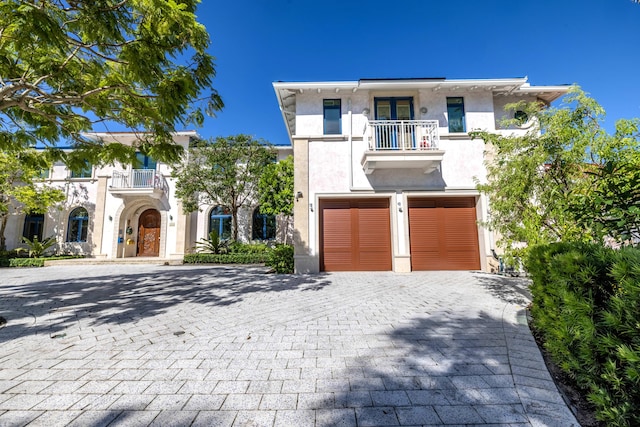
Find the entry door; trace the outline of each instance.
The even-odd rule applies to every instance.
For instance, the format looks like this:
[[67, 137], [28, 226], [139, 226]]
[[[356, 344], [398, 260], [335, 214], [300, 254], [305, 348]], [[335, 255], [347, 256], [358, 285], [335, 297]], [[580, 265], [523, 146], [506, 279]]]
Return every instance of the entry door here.
[[[411, 97], [392, 97], [388, 98], [375, 98], [375, 120], [406, 122], [414, 119], [413, 100]], [[411, 123], [390, 123], [380, 128], [379, 133], [376, 138], [378, 145], [377, 149], [387, 149], [410, 148], [414, 146], [414, 140]]]
[[159, 256], [160, 238], [160, 224], [161, 226], [160, 214], [157, 210], [149, 209], [142, 213], [139, 220], [138, 247], [138, 251], [137, 256], [146, 257], [155, 257]]

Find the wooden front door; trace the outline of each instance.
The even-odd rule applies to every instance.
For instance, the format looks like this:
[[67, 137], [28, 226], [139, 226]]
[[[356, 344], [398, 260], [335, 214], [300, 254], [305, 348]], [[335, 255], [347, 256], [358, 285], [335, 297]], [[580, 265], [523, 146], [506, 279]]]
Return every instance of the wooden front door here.
[[144, 257], [155, 257], [159, 256], [160, 240], [160, 224], [161, 226], [160, 213], [154, 209], [149, 209], [142, 213], [139, 220], [138, 245], [137, 256]]

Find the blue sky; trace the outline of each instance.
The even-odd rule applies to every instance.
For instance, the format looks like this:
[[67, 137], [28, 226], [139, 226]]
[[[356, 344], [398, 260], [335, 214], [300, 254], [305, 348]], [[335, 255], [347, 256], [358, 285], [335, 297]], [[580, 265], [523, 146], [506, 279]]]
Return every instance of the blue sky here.
[[450, 79], [528, 77], [532, 85], [578, 84], [595, 98], [607, 111], [606, 128], [611, 131], [617, 118], [640, 117], [640, 5], [627, 0], [451, 1], [409, 0], [396, 2], [336, 0], [235, 0], [231, 1], [203, 0], [197, 12], [199, 21], [206, 25], [212, 39], [210, 51], [217, 59], [217, 75], [213, 85], [220, 93], [226, 105], [224, 110], [197, 131], [204, 137], [225, 136], [242, 133], [265, 139], [274, 144], [290, 144], [271, 84], [275, 81], [328, 81], [370, 78], [446, 77]]

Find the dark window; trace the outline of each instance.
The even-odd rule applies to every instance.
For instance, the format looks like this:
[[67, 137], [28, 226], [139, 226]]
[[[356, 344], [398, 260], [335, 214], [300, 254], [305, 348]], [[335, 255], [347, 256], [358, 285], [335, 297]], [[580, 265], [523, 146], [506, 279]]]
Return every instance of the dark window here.
[[71, 178], [91, 178], [92, 176], [92, 164], [87, 161], [85, 161], [85, 166], [80, 169], [71, 170]]
[[323, 102], [323, 114], [324, 134], [341, 134], [341, 103], [340, 99], [325, 99]]
[[514, 114], [514, 119], [518, 122], [516, 123], [520, 126], [524, 125], [528, 121], [528, 117], [527, 113], [521, 110], [517, 110]]
[[133, 166], [134, 169], [148, 169], [155, 170], [157, 164], [156, 160], [142, 153], [138, 152], [136, 154], [136, 160]]
[[88, 224], [89, 218], [87, 210], [84, 208], [80, 207], [73, 210], [69, 216], [69, 222], [67, 236], [67, 242], [86, 242], [87, 240]]
[[209, 229], [209, 233], [213, 231], [217, 232], [220, 239], [231, 239], [231, 225], [232, 217], [229, 208], [220, 206], [217, 206], [212, 209], [210, 214]]
[[272, 215], [261, 214], [259, 207], [254, 210], [253, 216], [252, 239], [255, 240], [266, 240], [275, 239], [276, 235], [276, 217]]
[[35, 238], [42, 242], [43, 234], [44, 214], [28, 214], [25, 218], [23, 233], [23, 237], [25, 237], [31, 241]]
[[465, 113], [464, 106], [464, 102], [462, 97], [447, 97], [447, 107], [449, 128], [449, 132], [453, 133], [456, 132], [466, 132]]

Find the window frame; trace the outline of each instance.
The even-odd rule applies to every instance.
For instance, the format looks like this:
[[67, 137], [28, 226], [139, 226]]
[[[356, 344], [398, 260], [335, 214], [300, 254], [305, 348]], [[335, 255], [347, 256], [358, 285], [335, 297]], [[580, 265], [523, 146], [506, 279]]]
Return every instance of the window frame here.
[[85, 162], [85, 167], [79, 170], [76, 170], [70, 169], [70, 173], [69, 175], [70, 179], [89, 179], [93, 177], [93, 166], [90, 162], [86, 161]]
[[[69, 213], [66, 239], [65, 242], [78, 243], [83, 243], [87, 242], [88, 238], [89, 213], [87, 209], [81, 206], [75, 208]], [[84, 210], [87, 216], [80, 216], [76, 213]], [[77, 235], [72, 236], [73, 232]], [[78, 223], [77, 227], [74, 223]]]
[[269, 215], [260, 213], [260, 208], [259, 206], [254, 209], [252, 216], [252, 240], [256, 240], [267, 241], [276, 239], [277, 232], [276, 215]]
[[[447, 113], [448, 129], [449, 133], [466, 133], [466, 114], [464, 102], [464, 97], [454, 97], [446, 97], [447, 107]], [[461, 115], [460, 116], [460, 128], [457, 127], [453, 128], [452, 121], [452, 112], [459, 107], [451, 102], [455, 100], [460, 100]]]
[[[231, 239], [233, 235], [232, 225], [232, 216], [229, 208], [225, 206], [217, 205], [211, 209], [209, 214], [208, 231], [207, 235], [213, 231], [213, 224], [215, 220], [219, 220], [217, 228], [218, 227], [217, 231], [220, 240], [227, 240]], [[228, 228], [228, 235], [224, 233], [226, 232], [225, 228]], [[227, 223], [229, 227], [225, 227], [225, 223]]]
[[[45, 218], [44, 214], [27, 214], [24, 221], [22, 237], [24, 237], [32, 241], [34, 240], [34, 237], [38, 237], [38, 241], [42, 241], [43, 237], [44, 229], [44, 224]], [[35, 224], [36, 229], [36, 233], [31, 233], [32, 228], [30, 225], [28, 228], [28, 224]]]
[[[342, 122], [341, 99], [335, 99], [323, 99], [323, 135], [342, 135]], [[327, 113], [331, 111], [338, 111], [337, 126], [337, 130], [332, 129], [336, 123], [336, 119], [327, 119]], [[337, 103], [337, 105], [326, 105], [330, 102], [333, 103]]]

